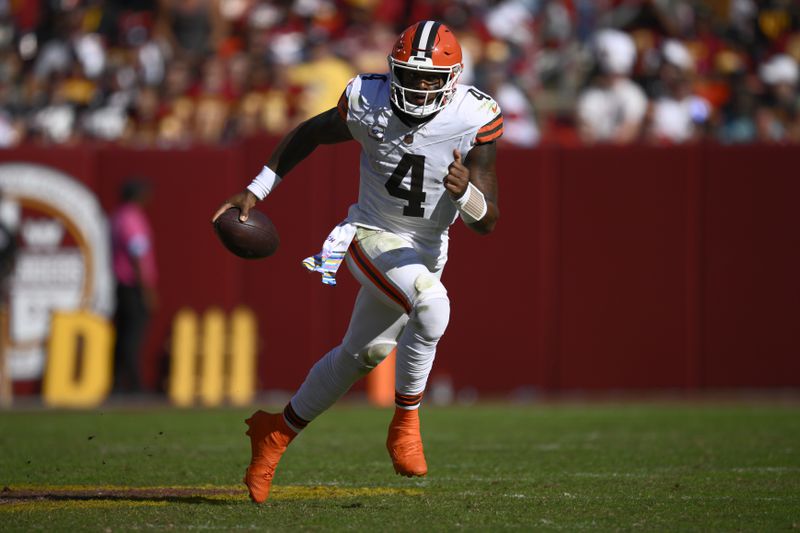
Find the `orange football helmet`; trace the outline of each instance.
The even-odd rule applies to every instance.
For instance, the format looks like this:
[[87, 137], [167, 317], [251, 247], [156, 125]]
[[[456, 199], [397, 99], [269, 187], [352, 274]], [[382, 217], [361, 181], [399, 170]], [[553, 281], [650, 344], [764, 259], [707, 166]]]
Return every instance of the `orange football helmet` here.
[[[421, 21], [403, 31], [396, 42], [388, 58], [391, 86], [391, 101], [403, 112], [416, 117], [425, 117], [439, 111], [452, 101], [458, 79], [463, 69], [461, 47], [450, 29], [441, 23], [433, 21]], [[405, 75], [413, 73], [423, 76], [438, 75], [443, 76], [443, 84], [437, 89], [427, 90], [409, 86], [404, 80]]]

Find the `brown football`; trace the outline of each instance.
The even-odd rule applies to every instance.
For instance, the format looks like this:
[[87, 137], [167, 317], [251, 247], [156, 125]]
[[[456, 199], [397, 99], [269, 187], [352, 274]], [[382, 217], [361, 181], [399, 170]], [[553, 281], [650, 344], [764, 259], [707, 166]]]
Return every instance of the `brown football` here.
[[278, 249], [280, 241], [278, 232], [270, 219], [263, 213], [255, 209], [250, 209], [247, 221], [243, 222], [239, 221], [240, 210], [236, 208], [230, 208], [217, 218], [214, 224], [215, 232], [225, 247], [237, 256], [248, 259], [257, 259], [271, 256]]

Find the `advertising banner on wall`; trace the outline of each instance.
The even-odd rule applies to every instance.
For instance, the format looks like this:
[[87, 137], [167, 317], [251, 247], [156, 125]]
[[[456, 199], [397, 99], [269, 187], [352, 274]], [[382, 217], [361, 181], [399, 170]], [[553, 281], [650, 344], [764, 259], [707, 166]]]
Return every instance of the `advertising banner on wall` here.
[[86, 313], [109, 320], [114, 310], [114, 285], [111, 267], [107, 218], [94, 192], [73, 177], [52, 168], [28, 163], [0, 163], [0, 192], [2, 196], [0, 207], [0, 221], [16, 236], [18, 248], [14, 268], [7, 282], [7, 314], [3, 334], [7, 369], [12, 381], [41, 380], [46, 367], [47, 347], [54, 314]]

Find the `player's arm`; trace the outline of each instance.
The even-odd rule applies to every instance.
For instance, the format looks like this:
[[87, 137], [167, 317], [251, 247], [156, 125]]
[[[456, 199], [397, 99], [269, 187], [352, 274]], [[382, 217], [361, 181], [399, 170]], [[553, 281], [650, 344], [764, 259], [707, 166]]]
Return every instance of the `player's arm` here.
[[498, 187], [495, 170], [496, 152], [496, 142], [476, 145], [469, 151], [464, 161], [458, 150], [454, 150], [454, 160], [448, 168], [448, 174], [445, 178], [444, 184], [459, 210], [463, 219], [471, 229], [481, 234], [487, 234], [494, 230], [495, 225], [499, 217], [499, 211], [497, 203]]
[[223, 213], [231, 207], [237, 207], [241, 211], [240, 220], [246, 220], [250, 210], [259, 200], [264, 198], [291, 170], [321, 144], [333, 144], [353, 139], [345, 120], [338, 108], [333, 108], [303, 122], [283, 138], [270, 157], [268, 162], [262, 171], [245, 190], [231, 197], [220, 206], [212, 218], [212, 223]]
[[319, 144], [335, 144], [353, 139], [348, 127], [337, 108], [333, 108], [303, 122], [283, 138], [272, 154], [267, 164], [278, 176], [285, 176], [301, 161], [311, 153]]

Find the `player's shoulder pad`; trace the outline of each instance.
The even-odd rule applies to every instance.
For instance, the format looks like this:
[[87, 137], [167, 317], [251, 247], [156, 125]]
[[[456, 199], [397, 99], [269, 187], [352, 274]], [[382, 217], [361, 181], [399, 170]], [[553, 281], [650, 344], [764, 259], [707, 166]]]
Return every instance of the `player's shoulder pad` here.
[[372, 107], [385, 105], [388, 101], [388, 94], [389, 78], [388, 74], [380, 74], [370, 73], [368, 74], [360, 74], [354, 81], [353, 86], [353, 90], [359, 97], [359, 101], [365, 106]]
[[363, 88], [378, 89], [389, 83], [389, 77], [388, 73], [365, 73], [363, 74], [359, 74], [357, 78]]
[[503, 134], [503, 117], [499, 104], [489, 95], [472, 86], [464, 85], [457, 88], [461, 94], [458, 100], [458, 113], [460, 117], [476, 130], [475, 144], [484, 144], [495, 141]]

